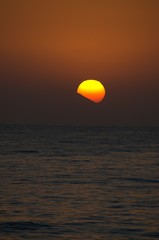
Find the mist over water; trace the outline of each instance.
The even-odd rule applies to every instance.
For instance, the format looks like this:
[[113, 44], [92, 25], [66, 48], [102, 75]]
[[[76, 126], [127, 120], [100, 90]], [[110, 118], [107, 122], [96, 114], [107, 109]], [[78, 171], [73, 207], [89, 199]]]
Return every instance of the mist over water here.
[[66, 127], [32, 126], [0, 125], [0, 239], [5, 240], [36, 239], [40, 240], [47, 239], [70, 239], [77, 240], [82, 239], [101, 240], [105, 239], [118, 240], [139, 240], [158, 239], [159, 235], [158, 224], [159, 202], [159, 180], [158, 176], [159, 168], [159, 128], [135, 128], [105, 127]]

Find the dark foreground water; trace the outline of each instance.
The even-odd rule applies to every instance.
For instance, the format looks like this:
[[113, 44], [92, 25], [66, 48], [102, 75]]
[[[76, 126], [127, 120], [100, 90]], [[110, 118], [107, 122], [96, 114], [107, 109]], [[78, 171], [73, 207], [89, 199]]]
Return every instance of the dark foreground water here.
[[56, 127], [4, 126], [0, 125], [0, 240], [7, 240], [33, 239], [42, 240], [52, 239], [93, 240], [127, 240], [158, 239], [159, 235], [159, 128], [122, 128], [82, 127]]

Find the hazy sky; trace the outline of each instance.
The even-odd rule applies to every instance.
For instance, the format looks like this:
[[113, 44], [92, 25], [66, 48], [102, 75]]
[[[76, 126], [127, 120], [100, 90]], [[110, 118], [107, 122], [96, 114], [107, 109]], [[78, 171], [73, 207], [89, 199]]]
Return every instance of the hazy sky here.
[[[159, 34], [159, 0], [153, 0], [49, 0], [0, 0], [0, 26], [1, 30], [0, 51], [0, 123], [35, 123], [87, 125], [159, 125]], [[85, 99], [75, 93], [78, 86], [84, 79], [99, 79], [107, 89], [107, 96], [102, 103], [96, 104]]]

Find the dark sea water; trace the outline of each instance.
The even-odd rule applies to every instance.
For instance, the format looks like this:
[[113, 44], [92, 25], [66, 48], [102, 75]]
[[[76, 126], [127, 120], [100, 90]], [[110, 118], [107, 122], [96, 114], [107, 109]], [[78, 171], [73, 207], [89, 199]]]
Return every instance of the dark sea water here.
[[159, 128], [138, 128], [96, 127], [61, 127], [0, 125], [0, 240], [11, 240], [30, 239], [45, 240], [49, 239], [82, 240], [139, 240], [158, 239], [159, 235]]

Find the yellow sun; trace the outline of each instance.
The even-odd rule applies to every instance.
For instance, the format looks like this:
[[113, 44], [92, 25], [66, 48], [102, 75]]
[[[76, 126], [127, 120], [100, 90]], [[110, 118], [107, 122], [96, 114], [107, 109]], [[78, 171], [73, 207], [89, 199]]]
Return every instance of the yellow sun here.
[[89, 80], [86, 80], [81, 83], [78, 87], [77, 89], [77, 93], [90, 100], [96, 103], [97, 103], [101, 102], [104, 98], [106, 93], [106, 91], [104, 87], [99, 81], [95, 80], [91, 80], [93, 79]]

